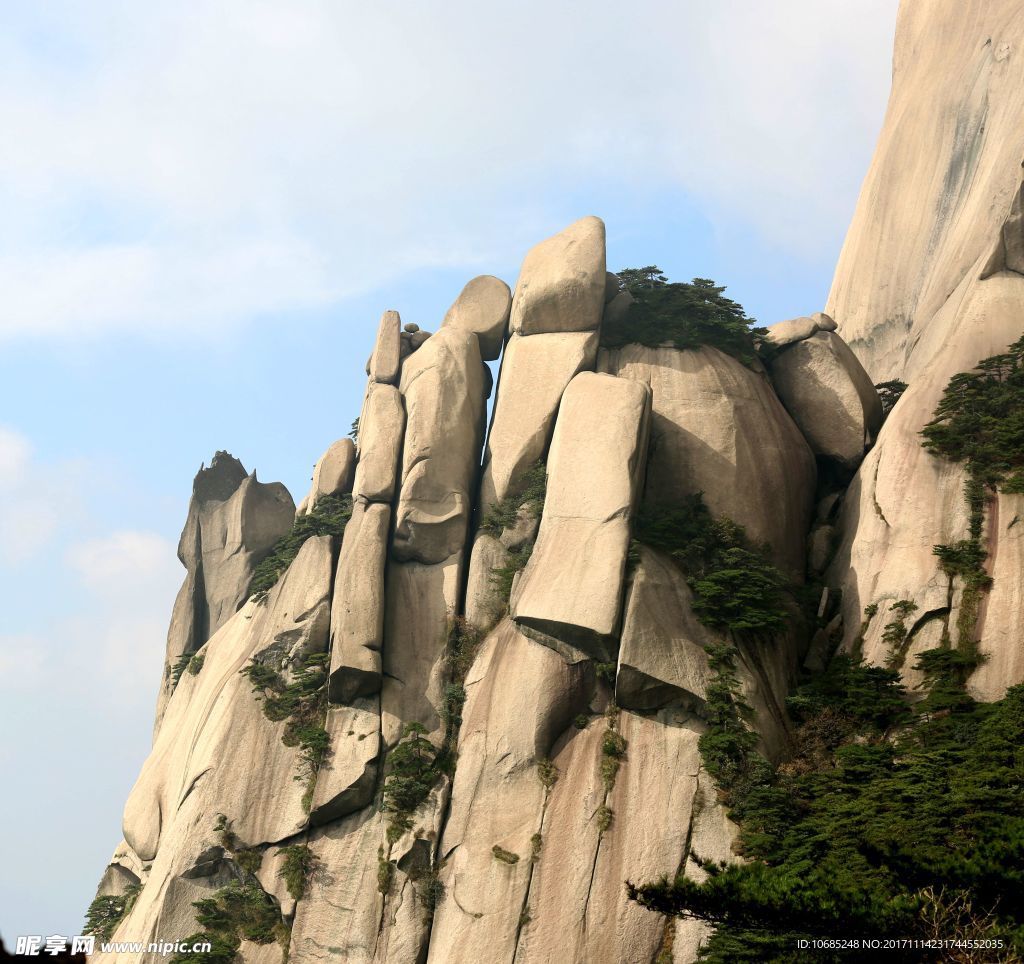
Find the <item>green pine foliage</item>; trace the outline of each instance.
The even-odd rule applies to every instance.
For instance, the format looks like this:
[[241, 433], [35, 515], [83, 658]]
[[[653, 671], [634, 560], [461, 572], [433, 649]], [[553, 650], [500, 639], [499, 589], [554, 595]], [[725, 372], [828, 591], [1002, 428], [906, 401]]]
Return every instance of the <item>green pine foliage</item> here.
[[98, 896], [91, 902], [87, 911], [83, 931], [84, 935], [93, 935], [101, 941], [109, 941], [120, 922], [131, 910], [141, 890], [141, 884], [136, 883], [127, 886], [123, 894]]
[[751, 548], [742, 527], [727, 519], [713, 517], [705, 504], [701, 493], [695, 493], [671, 508], [642, 511], [635, 522], [635, 538], [640, 542], [669, 554], [681, 567], [694, 594], [693, 609], [700, 620], [710, 627], [735, 633], [768, 634], [784, 629], [788, 618], [784, 595], [786, 583], [780, 572], [766, 560], [764, 551]]
[[261, 945], [269, 944], [276, 940], [286, 953], [289, 931], [274, 900], [253, 880], [245, 883], [233, 882], [217, 891], [210, 897], [195, 901], [196, 921], [202, 930], [186, 938], [185, 942], [191, 945], [202, 942], [210, 942], [211, 951], [179, 954], [170, 959], [171, 964], [234, 964], [242, 940]]
[[172, 685], [172, 691], [177, 686], [185, 672], [189, 667], [194, 654], [190, 653], [185, 653], [178, 658], [170, 669], [170, 673]]
[[300, 900], [305, 895], [307, 886], [317, 864], [317, 857], [307, 845], [290, 845], [278, 849], [277, 854], [284, 858], [277, 876], [284, 880], [289, 893], [295, 900]]
[[397, 841], [412, 825], [411, 816], [426, 799], [440, 775], [436, 763], [439, 751], [426, 737], [426, 728], [417, 722], [409, 722], [404, 728], [402, 738], [391, 751], [388, 757], [389, 771], [384, 783], [382, 810], [389, 814], [387, 837], [390, 845]]
[[921, 432], [926, 449], [951, 461], [965, 463], [971, 478], [988, 487], [1011, 493], [1024, 493], [1024, 336], [1008, 347], [1007, 352], [982, 359], [973, 371], [955, 375], [950, 381], [931, 420]]
[[272, 721], [286, 723], [282, 733], [282, 741], [285, 746], [300, 746], [299, 771], [295, 779], [306, 784], [303, 804], [306, 810], [310, 810], [317, 774], [330, 753], [330, 738], [324, 726], [327, 712], [327, 653], [312, 653], [304, 656], [295, 671], [291, 681], [287, 682], [279, 670], [255, 657], [240, 672], [248, 678], [256, 696], [262, 703], [264, 715]]
[[542, 514], [546, 490], [546, 465], [538, 460], [527, 470], [516, 490], [489, 507], [482, 519], [479, 527], [481, 531], [497, 536], [505, 529], [515, 525], [520, 508], [526, 506], [533, 518], [539, 518]]
[[878, 394], [882, 406], [883, 418], [887, 417], [908, 387], [908, 384], [898, 379], [878, 383], [874, 386]]
[[256, 567], [249, 588], [249, 595], [258, 601], [263, 600], [292, 562], [307, 539], [324, 535], [341, 537], [352, 513], [352, 497], [332, 495], [320, 498], [310, 514], [299, 516], [293, 524], [292, 531], [277, 543], [266, 558]]
[[655, 347], [667, 342], [682, 350], [695, 349], [705, 346], [716, 348], [748, 365], [754, 364], [760, 355], [770, 350], [766, 329], [755, 327], [757, 321], [748, 317], [741, 305], [724, 296], [725, 287], [716, 285], [711, 279], [695, 278], [690, 283], [672, 283], [655, 265], [639, 269], [621, 269], [617, 275], [635, 300], [622, 320], [602, 325], [601, 341], [602, 347], [618, 347], [631, 343]]
[[[836, 659], [825, 676], [801, 690], [789, 705], [799, 722], [797, 758], [773, 773], [763, 762], [761, 779], [738, 794], [736, 782], [728, 793], [733, 817], [741, 820], [743, 850], [750, 863], [729, 865], [703, 864], [710, 876], [701, 885], [684, 877], [629, 888], [632, 897], [657, 912], [702, 919], [718, 927], [704, 954], [709, 961], [793, 961], [798, 937], [903, 936], [949, 937], [928, 928], [958, 907], [960, 937], [1003, 939], [1017, 954], [1024, 953], [1024, 695], [1024, 686], [1014, 687], [999, 704], [977, 704], [962, 692], [959, 706], [943, 713], [910, 712], [895, 672], [866, 666], [845, 656]], [[752, 752], [743, 739], [725, 756], [740, 759]], [[815, 960], [852, 960], [838, 952], [820, 952]], [[936, 674], [952, 685], [941, 667]]]

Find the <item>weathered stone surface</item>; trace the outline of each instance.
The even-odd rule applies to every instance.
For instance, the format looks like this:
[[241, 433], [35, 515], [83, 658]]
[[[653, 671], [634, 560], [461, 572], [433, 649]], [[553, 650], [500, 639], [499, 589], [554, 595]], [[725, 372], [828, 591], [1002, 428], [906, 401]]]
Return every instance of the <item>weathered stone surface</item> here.
[[[196, 652], [238, 609], [246, 599], [253, 572], [279, 539], [290, 531], [296, 508], [286, 488], [281, 483], [260, 483], [254, 473], [249, 477], [240, 462], [225, 452], [217, 452], [208, 468], [201, 468], [194, 481], [187, 520], [178, 545], [178, 556], [186, 569], [186, 578], [176, 598], [167, 637], [166, 667], [173, 667], [182, 655]], [[173, 686], [169, 670], [163, 679], [158, 700], [155, 731], [159, 726]]]
[[407, 415], [402, 461], [402, 481], [396, 509], [393, 553], [398, 560], [438, 563], [464, 548], [484, 428], [484, 400], [482, 367], [476, 335], [453, 326], [442, 329], [404, 365], [401, 384]]
[[481, 357], [485, 360], [493, 360], [498, 358], [504, 343], [511, 309], [512, 295], [507, 283], [495, 277], [487, 275], [472, 279], [465, 287], [445, 315], [442, 326], [451, 326], [475, 333], [478, 337]]
[[808, 565], [811, 570], [819, 573], [824, 572], [832, 556], [837, 534], [837, 529], [833, 525], [823, 524], [815, 527], [811, 532], [808, 543]]
[[621, 282], [617, 274], [607, 271], [606, 276], [604, 299], [605, 305], [611, 301], [620, 293], [621, 287]]
[[356, 812], [371, 803], [375, 789], [380, 748], [380, 721], [379, 698], [358, 699], [350, 706], [329, 708], [325, 728], [330, 737], [331, 753], [318, 773], [310, 813], [310, 825], [319, 826]]
[[[512, 958], [520, 916], [531, 879], [531, 837], [541, 829], [546, 793], [537, 771], [537, 761], [549, 757], [556, 739], [570, 724], [573, 716], [585, 708], [593, 683], [593, 669], [587, 662], [568, 666], [555, 652], [522, 636], [507, 618], [490, 634], [466, 681], [467, 698], [459, 741], [459, 761], [452, 792], [452, 803], [440, 850], [446, 896], [435, 916], [430, 945], [430, 959], [453, 963]], [[495, 845], [520, 857], [513, 865], [494, 858]]]
[[370, 383], [359, 422], [359, 459], [354, 474], [353, 499], [361, 501], [390, 503], [395, 493], [406, 415], [399, 389], [393, 386]]
[[774, 562], [794, 579], [802, 580], [805, 566], [805, 535], [808, 530], [816, 480], [815, 460], [804, 438], [775, 395], [767, 379], [713, 348], [690, 351], [629, 345], [619, 349], [600, 351], [599, 370], [647, 383], [653, 391], [652, 443], [643, 501], [650, 507], [672, 507], [687, 495], [702, 491], [708, 508], [714, 515], [727, 516], [744, 527], [754, 544], [769, 544]]
[[600, 325], [606, 290], [605, 231], [603, 222], [598, 218], [590, 216], [577, 221], [559, 233], [532, 248], [524, 260], [514, 294], [511, 312], [511, 332], [523, 335], [557, 332], [595, 331]]
[[297, 511], [297, 515], [309, 513], [314, 509], [318, 500], [325, 496], [346, 494], [352, 491], [353, 480], [356, 462], [356, 452], [354, 442], [349, 438], [344, 438], [333, 443], [317, 463], [313, 475], [311, 490], [303, 505], [306, 511]]
[[939, 311], [966, 275], [976, 280], [1000, 232], [1020, 180], [1020, 119], [1024, 110], [1024, 61], [1004, 38], [1020, 37], [1024, 27], [1024, 11], [1015, 0], [967, 4], [953, 0], [930, 3], [917, 0], [902, 4], [895, 44], [892, 91], [885, 122], [838, 264], [826, 310], [838, 321], [842, 333], [875, 382], [898, 377], [913, 385], [926, 356], [920, 349], [923, 330], [937, 325]]
[[650, 401], [650, 388], [636, 381], [586, 372], [575, 377], [563, 395], [547, 465], [548, 481], [545, 505], [537, 540], [514, 601], [512, 614], [519, 625], [606, 660], [614, 656], [614, 639], [619, 628], [624, 572], [630, 533], [630, 519], [639, 493], [646, 456]]
[[678, 568], [668, 557], [645, 546], [639, 546], [640, 555], [627, 595], [615, 688], [616, 702], [625, 708], [646, 711], [677, 701], [702, 712], [709, 676], [708, 659], [704, 647], [718, 641], [715, 635], [698, 621], [692, 610], [692, 594]]
[[348, 703], [360, 696], [369, 696], [379, 692], [381, 683], [381, 652], [384, 640], [384, 579], [391, 509], [388, 505], [355, 503], [351, 520], [346, 527], [339, 558], [331, 608], [331, 655], [328, 697], [332, 703]]
[[401, 321], [398, 311], [387, 310], [383, 313], [379, 326], [374, 350], [369, 363], [369, 375], [373, 381], [388, 384], [397, 384], [401, 361]]
[[829, 315], [823, 312], [816, 312], [811, 315], [812, 320], [814, 321], [819, 331], [834, 331], [838, 328], [836, 321]]
[[833, 459], [849, 469], [855, 468], [863, 458], [864, 450], [875, 438], [882, 422], [881, 404], [873, 384], [854, 354], [836, 333], [819, 332], [785, 349], [771, 364], [772, 379], [780, 398], [817, 454]]
[[415, 351], [422, 347], [428, 340], [431, 336], [431, 332], [420, 330], [419, 331], [412, 333], [409, 338], [410, 345], [413, 351]]
[[612, 300], [605, 305], [602, 321], [602, 325], [615, 325], [624, 321], [635, 299], [628, 291], [622, 290]]
[[[626, 743], [626, 753], [611, 792], [607, 796], [600, 776], [601, 745], [606, 725], [599, 717], [583, 731], [570, 731], [557, 746], [553, 759], [561, 774], [550, 795], [541, 827], [542, 845], [538, 862], [533, 866], [526, 906], [531, 922], [520, 931], [513, 960], [523, 963], [559, 960], [603, 964], [655, 960], [664, 932], [664, 920], [644, 911], [626, 898], [623, 880], [649, 880], [691, 869], [690, 853], [715, 854], [711, 859], [731, 859], [727, 822], [712, 788], [701, 774], [698, 741], [704, 725], [681, 711], [663, 711], [652, 719], [620, 712], [617, 726]], [[603, 804], [612, 811], [612, 826], [601, 834], [597, 815]], [[696, 833], [705, 851], [687, 840]]]
[[274, 646], [281, 652], [325, 652], [327, 645], [331, 567], [331, 539], [325, 536], [308, 539], [291, 566], [262, 603], [249, 602], [205, 645], [203, 669], [198, 675], [184, 673], [169, 702], [164, 723], [127, 802], [124, 815], [124, 838], [143, 861], [155, 858], [185, 796], [201, 799], [211, 812], [228, 814], [239, 837], [249, 845], [284, 839], [305, 824], [301, 784], [292, 780], [298, 768], [298, 747], [286, 747], [280, 740], [280, 726], [267, 719], [246, 678], [239, 673], [252, 657]]
[[598, 352], [598, 332], [573, 332], [525, 337], [513, 334], [507, 344], [502, 362], [492, 424], [489, 435], [479, 501], [482, 510], [502, 499], [518, 486], [524, 473], [544, 456], [551, 438], [562, 393], [575, 375], [582, 371], [593, 369]]
[[[210, 860], [201, 859], [220, 843], [213, 829], [218, 813], [228, 817], [242, 847], [267, 845], [291, 838], [308, 823], [302, 800], [304, 784], [293, 779], [300, 771], [299, 748], [285, 746], [281, 739], [282, 724], [269, 721], [240, 671], [252, 657], [270, 650], [283, 656], [326, 651], [331, 573], [331, 539], [325, 536], [308, 539], [290, 567], [262, 603], [249, 602], [205, 644], [203, 668], [199, 674], [184, 673], [168, 704], [164, 723], [127, 803], [124, 816], [126, 851], [142, 862], [145, 885], [130, 915], [119, 926], [125, 940], [180, 940], [197, 931], [193, 902], [208, 896], [237, 877], [227, 863], [208, 867], [209, 874], [186, 876]], [[157, 954], [118, 958], [156, 964]]]
[[383, 739], [386, 746], [393, 746], [400, 737], [403, 724], [415, 721], [423, 725], [436, 743], [440, 741], [444, 681], [444, 651], [450, 624], [455, 614], [461, 576], [461, 553], [435, 565], [391, 561], [387, 568], [386, 580], [385, 635], [387, 642], [383, 655], [384, 680], [381, 698]]
[[[921, 613], [941, 610], [948, 605], [948, 579], [939, 570], [932, 546], [967, 538], [969, 521], [963, 493], [965, 475], [961, 466], [929, 454], [920, 444], [920, 428], [929, 420], [951, 376], [971, 368], [979, 359], [1002, 351], [1020, 335], [1020, 319], [1024, 314], [1024, 280], [1007, 271], [979, 283], [975, 276], [966, 276], [915, 349], [915, 374], [907, 379], [910, 385], [886, 421], [878, 439], [848, 489], [839, 518], [843, 541], [829, 571], [829, 583], [842, 587], [846, 648], [852, 645], [866, 605], [912, 598]], [[1020, 569], [1016, 529], [1005, 531], [1014, 513], [997, 521], [989, 508], [986, 524], [994, 527], [988, 538], [989, 572], [1004, 574], [993, 586], [977, 628], [980, 649], [1009, 674], [997, 683], [988, 675], [987, 692], [1024, 680], [1024, 665], [1012, 671], [1018, 647], [1012, 641], [1024, 634], [1024, 611], [1014, 602]], [[863, 652], [868, 661], [883, 665], [888, 651], [881, 637], [886, 619], [875, 617], [865, 633]]]
[[798, 318], [777, 323], [768, 329], [768, 339], [780, 347], [790, 345], [810, 337], [816, 333], [819, 329], [818, 325], [814, 318], [802, 316]]
[[480, 531], [475, 538], [471, 554], [465, 601], [465, 618], [472, 625], [480, 629], [491, 627], [503, 610], [506, 600], [499, 598], [492, 577], [494, 569], [504, 565], [507, 559], [507, 551], [495, 536]]

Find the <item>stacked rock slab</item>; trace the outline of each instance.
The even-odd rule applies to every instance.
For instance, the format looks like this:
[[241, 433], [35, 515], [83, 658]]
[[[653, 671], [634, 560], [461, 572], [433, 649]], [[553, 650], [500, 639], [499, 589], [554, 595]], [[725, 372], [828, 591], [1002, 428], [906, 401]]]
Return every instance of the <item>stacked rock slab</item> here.
[[216, 452], [209, 468], [201, 467], [194, 481], [187, 519], [178, 546], [178, 557], [186, 569], [186, 577], [174, 603], [167, 641], [165, 674], [158, 699], [155, 730], [159, 728], [164, 709], [173, 689], [172, 667], [185, 655], [196, 652], [244, 603], [255, 568], [289, 530], [295, 513], [294, 502], [281, 483], [260, 483], [254, 475], [248, 476], [241, 463], [226, 452]]
[[[607, 285], [604, 223], [597, 218], [587, 216], [533, 248], [524, 259], [511, 306], [511, 333], [504, 350], [477, 503], [478, 512], [482, 517], [492, 505], [519, 491], [525, 473], [545, 457], [553, 432], [558, 405], [565, 388], [579, 372], [594, 370]], [[481, 532], [475, 537], [470, 564], [467, 593], [473, 604], [466, 617], [477, 625], [489, 625], [495, 613], [490, 574], [508, 555], [493, 536]]]
[[358, 456], [352, 487], [353, 515], [346, 529], [338, 559], [331, 613], [331, 652], [328, 696], [332, 703], [345, 703], [378, 693], [381, 685], [384, 609], [384, 583], [393, 500], [396, 494], [406, 416], [402, 397], [396, 384], [401, 362], [399, 347], [401, 321], [397, 312], [387, 310], [382, 317], [370, 366], [371, 372], [359, 421]]
[[464, 558], [484, 430], [485, 408], [484, 370], [478, 334], [450, 322], [404, 363], [400, 386], [407, 414], [401, 478], [386, 589], [384, 688], [382, 696], [382, 729], [386, 744], [391, 745], [401, 736], [401, 725], [417, 721], [439, 740], [444, 687], [443, 658], [449, 627], [458, 610]]
[[[863, 652], [872, 662], [883, 663], [889, 648], [881, 638], [893, 601], [913, 600], [919, 617], [933, 616], [911, 629], [924, 633], [935, 620], [948, 622], [955, 643], [961, 581], [939, 573], [932, 547], [969, 537], [962, 468], [923, 451], [919, 432], [930, 419], [951, 376], [972, 369], [980, 359], [999, 353], [1020, 337], [1024, 312], [1024, 281], [1012, 251], [1020, 239], [1021, 119], [1024, 114], [1024, 58], [1020, 55], [1024, 10], [1017, 1], [902, 0], [896, 36], [892, 90], [886, 119], [837, 268], [827, 309], [875, 382], [899, 377], [910, 386], [890, 414], [847, 493], [840, 518], [842, 541], [828, 574], [831, 585], [842, 591], [846, 647], [854, 647], [865, 606], [879, 606], [864, 635]], [[987, 506], [985, 527], [986, 569], [994, 578], [974, 630], [986, 660], [967, 684], [976, 697], [993, 700], [1024, 679], [1020, 640], [1024, 632], [1019, 573], [1023, 557], [1018, 516], [1023, 517], [1021, 496], [1000, 495]]]
[[640, 382], [587, 371], [574, 377], [563, 395], [547, 464], [548, 484], [537, 542], [514, 596], [510, 612], [519, 626], [533, 636], [562, 650], [566, 645], [602, 661], [615, 659], [631, 521], [642, 485], [647, 449], [651, 390]]

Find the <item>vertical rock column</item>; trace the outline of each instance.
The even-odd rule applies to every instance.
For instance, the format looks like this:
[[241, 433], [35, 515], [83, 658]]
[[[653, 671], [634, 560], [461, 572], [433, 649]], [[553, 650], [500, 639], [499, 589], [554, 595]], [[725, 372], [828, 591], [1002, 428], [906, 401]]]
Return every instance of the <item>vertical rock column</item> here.
[[401, 473], [386, 590], [383, 713], [384, 738], [389, 745], [399, 739], [402, 724], [415, 720], [432, 732], [438, 731], [443, 671], [442, 659], [449, 620], [455, 613], [483, 433], [485, 406], [484, 370], [477, 333], [449, 324], [428, 339], [403, 365], [400, 388], [407, 415]]
[[344, 534], [334, 587], [331, 618], [331, 662], [328, 694], [331, 702], [347, 704], [360, 697], [373, 696], [380, 691], [384, 612], [384, 579], [392, 501], [396, 493], [398, 469], [405, 423], [405, 411], [397, 383], [400, 363], [400, 319], [397, 312], [387, 310], [382, 318], [370, 366], [370, 377], [359, 425], [359, 457], [353, 481], [353, 514]]
[[[505, 347], [483, 469], [478, 508], [482, 517], [492, 505], [519, 491], [526, 472], [546, 455], [563, 391], [577, 373], [594, 370], [607, 283], [604, 222], [595, 217], [585, 217], [531, 249], [524, 260], [512, 302], [510, 322], [511, 334]], [[494, 599], [491, 570], [505, 561], [506, 550], [492, 534], [478, 533], [474, 541], [467, 588], [466, 617], [479, 627], [492, 623], [504, 601]]]
[[637, 381], [588, 372], [576, 375], [563, 395], [548, 462], [548, 488], [536, 546], [513, 594], [511, 615], [527, 634], [560, 650], [575, 649], [601, 661], [614, 660], [617, 650], [631, 518], [641, 489], [646, 458], [651, 396], [649, 387]]

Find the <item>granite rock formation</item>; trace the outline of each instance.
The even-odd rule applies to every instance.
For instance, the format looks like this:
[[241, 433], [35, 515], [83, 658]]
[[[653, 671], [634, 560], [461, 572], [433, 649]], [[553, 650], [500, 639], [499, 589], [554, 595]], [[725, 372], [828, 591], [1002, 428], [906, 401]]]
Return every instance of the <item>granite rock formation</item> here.
[[[1015, 1], [903, 0], [899, 22], [891, 105], [826, 309], [774, 326], [763, 359], [745, 364], [715, 347], [601, 346], [602, 322], [629, 319], [634, 299], [607, 270], [603, 222], [581, 219], [528, 251], [514, 289], [490, 275], [470, 280], [431, 334], [385, 311], [370, 362], [356, 446], [337, 441], [318, 463], [299, 524], [329, 495], [352, 507], [344, 532], [309, 537], [265, 597], [247, 594], [254, 568], [293, 524], [294, 507], [283, 487], [263, 485], [222, 452], [197, 477], [179, 553], [188, 575], [173, 612], [167, 663], [191, 667], [164, 680], [156, 741], [125, 807], [124, 836], [101, 880], [101, 895], [142, 887], [114, 939], [177, 941], [199, 931], [194, 903], [241, 889], [272, 918], [274, 942], [242, 941], [237, 954], [246, 962], [467, 962], [695, 962], [706, 925], [661, 917], [628, 900], [623, 881], [706, 873], [693, 859], [737, 861], [736, 834], [698, 747], [709, 726], [710, 651], [731, 637], [699, 614], [698, 586], [669, 548], [637, 541], [643, 523], [702, 503], [715, 519], [734, 522], [806, 601], [771, 638], [736, 638], [736, 676], [764, 754], [786, 759], [793, 734], [784, 703], [801, 667], [820, 669], [838, 646], [884, 663], [883, 619], [863, 620], [864, 607], [908, 598], [918, 605], [902, 667], [912, 685], [911, 657], [953, 625], [964, 588], [938, 569], [932, 546], [961, 538], [968, 524], [963, 470], [924, 451], [919, 436], [949, 378], [1018, 338], [1024, 316], [1020, 167], [1024, 15]], [[980, 644], [989, 657], [968, 684], [977, 696], [993, 700], [1024, 677], [1021, 647], [1024, 495], [998, 495], [986, 508], [987, 567], [995, 580], [979, 619]], [[902, 377], [909, 387], [885, 420], [873, 381]], [[487, 432], [488, 361], [501, 360]], [[156, 962], [147, 952], [116, 960]]]

